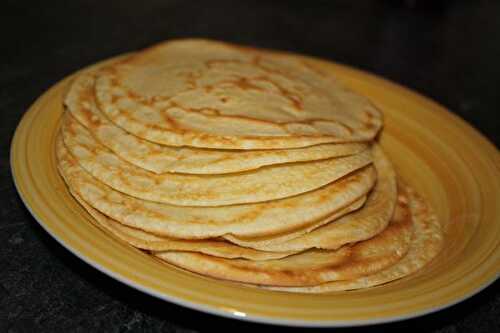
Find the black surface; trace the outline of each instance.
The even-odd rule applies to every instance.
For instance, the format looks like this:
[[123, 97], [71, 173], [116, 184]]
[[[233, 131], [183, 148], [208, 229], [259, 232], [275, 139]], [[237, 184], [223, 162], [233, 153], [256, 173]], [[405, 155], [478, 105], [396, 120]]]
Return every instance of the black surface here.
[[[276, 327], [234, 321], [200, 313], [149, 297], [119, 283], [88, 266], [58, 244], [35, 222], [16, 194], [9, 171], [9, 144], [18, 122], [31, 103], [51, 85], [79, 68], [105, 58], [144, 47], [162, 40], [175, 37], [202, 36], [264, 47], [294, 51], [330, 59], [370, 71], [412, 88], [438, 101], [476, 127], [498, 146], [500, 142], [499, 98], [500, 76], [500, 2], [496, 1], [229, 1], [159, 1], [3, 1], [1, 6], [0, 99], [0, 332], [105, 331], [122, 332], [139, 331], [189, 332], [230, 329], [242, 332], [275, 332]], [[377, 329], [395, 332], [414, 327], [424, 332], [500, 332], [500, 282], [468, 300], [443, 311], [417, 319], [387, 325], [351, 330], [362, 332]]]

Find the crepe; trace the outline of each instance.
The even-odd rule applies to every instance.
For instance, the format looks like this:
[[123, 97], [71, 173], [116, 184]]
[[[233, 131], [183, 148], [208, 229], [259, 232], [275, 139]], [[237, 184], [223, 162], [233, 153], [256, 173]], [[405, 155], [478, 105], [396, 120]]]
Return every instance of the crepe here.
[[156, 253], [158, 257], [172, 264], [191, 271], [217, 278], [259, 285], [284, 286], [309, 286], [331, 281], [348, 280], [375, 273], [396, 263], [403, 258], [409, 248], [413, 230], [412, 218], [406, 199], [399, 200], [391, 221], [385, 230], [371, 239], [352, 245], [347, 245], [337, 250], [310, 250], [283, 258], [263, 261], [256, 261], [240, 259], [227, 259], [196, 253], [176, 251]]
[[186, 240], [162, 237], [123, 225], [109, 218], [93, 208], [89, 205], [75, 193], [71, 192], [73, 196], [94, 219], [95, 224], [110, 234], [124, 242], [141, 249], [155, 251], [176, 250], [198, 252], [214, 256], [226, 258], [242, 258], [254, 260], [265, 260], [282, 258], [292, 254], [297, 253], [292, 251], [278, 253], [261, 251], [243, 247], [237, 246], [225, 241], [212, 239], [210, 240]]
[[378, 175], [376, 184], [363, 208], [323, 226], [317, 225], [315, 229], [311, 227], [288, 234], [278, 236], [251, 238], [238, 237], [229, 235], [223, 237], [236, 244], [261, 250], [278, 252], [299, 251], [311, 248], [328, 249], [336, 249], [345, 244], [366, 240], [380, 233], [387, 225], [392, 216], [397, 198], [397, 188], [396, 175], [389, 161], [379, 146], [375, 145], [373, 151], [376, 170]]
[[233, 150], [201, 149], [189, 147], [176, 147], [161, 145], [145, 140], [128, 133], [108, 120], [98, 108], [95, 102], [94, 86], [97, 70], [80, 74], [74, 81], [65, 99], [65, 103], [70, 113], [83, 125], [88, 128], [94, 137], [101, 143], [122, 159], [137, 166], [158, 174], [169, 172], [196, 174], [217, 174], [232, 173], [256, 169], [260, 167], [268, 165], [319, 160], [356, 154], [366, 149], [368, 145], [360, 143], [332, 144], [323, 144], [309, 147], [293, 149], [261, 150]]
[[365, 196], [375, 184], [376, 172], [372, 166], [365, 167], [317, 190], [293, 197], [260, 203], [219, 207], [186, 207], [155, 203], [139, 199], [123, 194], [100, 182], [82, 169], [76, 160], [66, 149], [61, 136], [57, 136], [56, 149], [59, 171], [70, 188], [86, 202], [104, 214], [125, 225], [168, 237], [195, 239], [216, 237], [228, 234], [243, 236], [259, 236], [277, 234], [305, 227], [327, 218]]
[[414, 223], [415, 230], [411, 242], [409, 250], [402, 260], [391, 266], [379, 272], [351, 280], [341, 281], [336, 281], [309, 287], [294, 287], [288, 288], [270, 287], [270, 289], [292, 292], [311, 293], [323, 293], [337, 291], [349, 290], [372, 287], [390, 282], [407, 276], [420, 270], [430, 263], [437, 255], [440, 251], [443, 245], [443, 234], [441, 226], [435, 214], [425, 200], [412, 189], [407, 186], [406, 190], [408, 194], [410, 207]]
[[65, 145], [82, 167], [100, 181], [117, 190], [135, 197], [147, 200], [185, 206], [217, 206], [246, 203], [253, 203], [285, 198], [313, 190], [328, 184], [360, 168], [372, 163], [372, 157], [371, 150], [365, 150], [358, 154], [350, 156], [310, 162], [284, 164], [264, 167], [257, 170], [233, 174], [213, 175], [165, 174], [158, 175], [137, 167], [119, 158], [95, 139], [86, 128], [77, 122], [70, 114], [66, 113], [63, 117], [62, 132]]
[[345, 88], [331, 75], [321, 71], [297, 57], [201, 39], [186, 39], [166, 42], [142, 51], [107, 67], [97, 78], [95, 92], [99, 107], [112, 122], [139, 137], [165, 145], [231, 149], [275, 149], [304, 147], [322, 143], [371, 141], [382, 127], [382, 115], [367, 99]]

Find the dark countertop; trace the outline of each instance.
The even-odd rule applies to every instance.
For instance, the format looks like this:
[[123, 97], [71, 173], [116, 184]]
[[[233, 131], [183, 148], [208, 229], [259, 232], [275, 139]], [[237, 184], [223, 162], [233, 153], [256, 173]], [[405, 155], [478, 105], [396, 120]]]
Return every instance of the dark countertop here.
[[[473, 125], [498, 146], [500, 142], [500, 62], [500, 1], [221, 1], [69, 1], [33, 2], [3, 1], [0, 20], [3, 24], [0, 72], [0, 332], [107, 331], [118, 332], [143, 331], [189, 332], [230, 329], [241, 332], [276, 332], [276, 327], [240, 322], [204, 314], [152, 298], [117, 282], [85, 264], [57, 243], [35, 222], [18, 197], [11, 179], [9, 163], [9, 145], [17, 123], [33, 101], [54, 83], [81, 67], [124, 52], [135, 50], [165, 39], [176, 37], [201, 36], [264, 47], [293, 51], [330, 59], [370, 71], [407, 86], [438, 101]], [[500, 285], [498, 281], [479, 294], [446, 310], [416, 319], [375, 327], [380, 330], [397, 332], [412, 326], [424, 332], [500, 332]], [[374, 331], [372, 327], [351, 330], [355, 332]]]

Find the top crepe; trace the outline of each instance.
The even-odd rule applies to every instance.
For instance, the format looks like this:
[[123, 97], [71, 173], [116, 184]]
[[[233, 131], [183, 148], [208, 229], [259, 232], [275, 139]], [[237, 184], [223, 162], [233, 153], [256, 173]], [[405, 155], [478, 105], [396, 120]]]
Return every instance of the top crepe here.
[[162, 43], [109, 66], [98, 76], [95, 89], [97, 103], [106, 116], [118, 126], [139, 137], [155, 142], [172, 146], [187, 146], [229, 149], [271, 149], [304, 147], [322, 143], [366, 142], [373, 139], [382, 126], [382, 115], [367, 99], [346, 89], [330, 75], [319, 70], [295, 56], [248, 48], [208, 40], [188, 39]]
[[268, 165], [319, 160], [356, 154], [367, 148], [367, 143], [348, 143], [342, 144], [330, 143], [294, 149], [238, 150], [207, 149], [203, 148], [167, 146], [147, 141], [125, 131], [108, 120], [96, 105], [94, 92], [95, 80], [98, 70], [83, 72], [74, 80], [65, 99], [65, 103], [69, 112], [92, 133], [95, 138], [119, 157], [139, 167], [158, 174], [170, 172], [193, 174], [219, 174], [232, 173], [256, 169]]

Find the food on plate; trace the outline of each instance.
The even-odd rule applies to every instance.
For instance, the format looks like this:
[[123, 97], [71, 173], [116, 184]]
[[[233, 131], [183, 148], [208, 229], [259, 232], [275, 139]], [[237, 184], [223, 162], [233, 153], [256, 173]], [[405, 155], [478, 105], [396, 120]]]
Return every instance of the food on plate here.
[[65, 109], [55, 147], [59, 171], [73, 196], [92, 217], [95, 225], [117, 239], [144, 251], [164, 262], [207, 276], [279, 291], [310, 293], [366, 288], [401, 278], [422, 268], [436, 256], [442, 246], [443, 236], [439, 222], [428, 203], [398, 176], [377, 138], [383, 126], [383, 114], [366, 98], [348, 89], [332, 75], [297, 56], [202, 39], [184, 39], [165, 42], [99, 67], [83, 71], [73, 81], [64, 100]]

